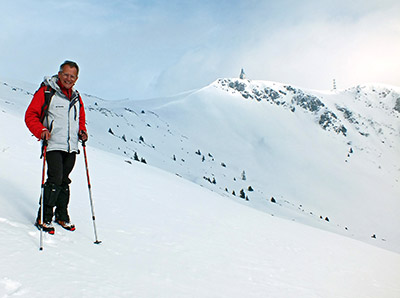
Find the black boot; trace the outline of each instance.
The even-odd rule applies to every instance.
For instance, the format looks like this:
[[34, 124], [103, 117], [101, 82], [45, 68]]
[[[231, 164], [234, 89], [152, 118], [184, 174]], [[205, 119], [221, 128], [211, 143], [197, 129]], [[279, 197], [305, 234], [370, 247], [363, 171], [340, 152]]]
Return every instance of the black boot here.
[[46, 231], [50, 233], [54, 233], [54, 227], [52, 227], [53, 210], [60, 192], [60, 187], [54, 184], [46, 182], [44, 186], [43, 207], [43, 224], [41, 221], [41, 206], [39, 207], [38, 214], [35, 225], [39, 227], [42, 227], [44, 231]]
[[70, 198], [70, 192], [69, 185], [67, 184], [63, 184], [62, 183], [61, 188], [56, 204], [55, 216], [56, 222], [62, 226], [63, 228], [72, 231], [76, 230], [75, 229], [75, 225], [74, 225], [70, 222], [70, 218], [68, 212], [68, 206]]
[[70, 198], [70, 192], [69, 185], [65, 184], [62, 184], [60, 188], [60, 192], [58, 196], [57, 200], [55, 204], [56, 208], [55, 213], [55, 217], [56, 221], [64, 221], [69, 222], [70, 220], [68, 212], [68, 206]]

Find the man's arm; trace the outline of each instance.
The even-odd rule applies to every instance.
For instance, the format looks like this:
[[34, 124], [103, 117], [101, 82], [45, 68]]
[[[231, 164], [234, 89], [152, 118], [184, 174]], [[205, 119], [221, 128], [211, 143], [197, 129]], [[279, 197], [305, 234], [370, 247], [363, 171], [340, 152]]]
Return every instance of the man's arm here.
[[45, 101], [45, 97], [44, 92], [45, 87], [41, 87], [34, 95], [32, 100], [26, 111], [25, 116], [25, 121], [26, 125], [33, 135], [39, 139], [44, 139], [42, 138], [50, 139], [50, 134], [47, 129], [40, 121], [41, 117], [42, 109]]

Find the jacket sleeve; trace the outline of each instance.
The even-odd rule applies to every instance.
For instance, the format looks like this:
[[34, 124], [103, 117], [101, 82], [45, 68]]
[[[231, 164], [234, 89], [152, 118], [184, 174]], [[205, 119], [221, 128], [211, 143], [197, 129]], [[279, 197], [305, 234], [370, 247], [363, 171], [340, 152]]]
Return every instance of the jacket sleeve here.
[[44, 91], [45, 87], [41, 87], [40, 89], [36, 91], [31, 102], [26, 111], [25, 116], [25, 121], [26, 125], [33, 135], [39, 139], [40, 139], [42, 131], [47, 130], [40, 121], [42, 110], [42, 108], [44, 104], [45, 98]]
[[83, 131], [87, 132], [86, 125], [86, 119], [84, 105], [80, 95], [79, 96], [80, 105], [79, 118], [79, 131], [83, 130]]

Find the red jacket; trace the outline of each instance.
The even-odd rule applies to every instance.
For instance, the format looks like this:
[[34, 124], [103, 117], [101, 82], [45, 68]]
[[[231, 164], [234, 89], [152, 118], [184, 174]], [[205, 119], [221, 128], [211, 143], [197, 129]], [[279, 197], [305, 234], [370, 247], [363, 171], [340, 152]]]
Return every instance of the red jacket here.
[[[32, 133], [35, 136], [40, 139], [42, 131], [47, 129], [40, 121], [41, 118], [42, 108], [45, 102], [45, 94], [44, 92], [47, 87], [43, 86], [38, 89], [34, 95], [32, 100], [26, 111], [25, 116], [25, 122], [28, 128]], [[79, 112], [79, 131], [83, 129], [86, 133], [85, 116], [85, 112], [83, 102], [79, 94], [80, 109]], [[72, 94], [73, 89], [66, 89], [58, 82], [57, 82], [62, 92], [70, 99]]]

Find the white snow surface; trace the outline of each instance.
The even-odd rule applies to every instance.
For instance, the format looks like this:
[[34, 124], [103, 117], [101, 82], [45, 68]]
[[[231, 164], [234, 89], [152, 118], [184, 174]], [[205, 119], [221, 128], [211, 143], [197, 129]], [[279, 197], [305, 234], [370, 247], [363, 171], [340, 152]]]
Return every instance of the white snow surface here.
[[[325, 92], [313, 91], [330, 108], [340, 105], [358, 113], [358, 129], [341, 119], [347, 128], [347, 136], [321, 128], [313, 119], [314, 115], [297, 108], [294, 113], [284, 106], [242, 97], [238, 92], [223, 88], [218, 81], [203, 89], [170, 98], [134, 103], [129, 101], [109, 102], [83, 94], [86, 105], [90, 137], [87, 149], [98, 235], [102, 243], [95, 245], [83, 154], [78, 155], [76, 166], [72, 174], [70, 215], [78, 230], [69, 232], [56, 225], [56, 235], [44, 234], [44, 250], [39, 252], [39, 231], [33, 226], [38, 206], [42, 167], [40, 145], [24, 126], [23, 115], [35, 89], [31, 84], [1, 80], [0, 97], [0, 297], [297, 297], [400, 297], [399, 188], [399, 118], [392, 110], [398, 90], [391, 88], [386, 102], [374, 100], [374, 91], [366, 92], [368, 96], [355, 97], [369, 87], [358, 87], [353, 90]], [[282, 85], [270, 82], [246, 81], [247, 88], [272, 87], [282, 90]], [[133, 161], [133, 152], [146, 159], [147, 164]], [[238, 198], [241, 187], [246, 191], [249, 201]], [[217, 179], [217, 184], [207, 182], [202, 176]], [[277, 200], [276, 204], [270, 202], [271, 195]], [[255, 189], [252, 193], [246, 189], [249, 185]], [[355, 151], [347, 155], [350, 147]], [[241, 176], [245, 170], [246, 181]]]

